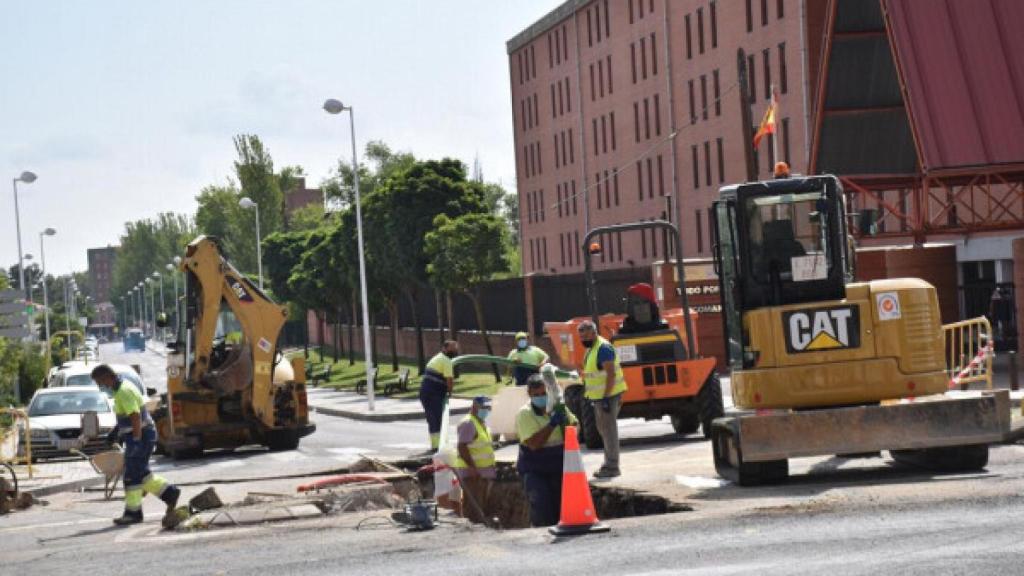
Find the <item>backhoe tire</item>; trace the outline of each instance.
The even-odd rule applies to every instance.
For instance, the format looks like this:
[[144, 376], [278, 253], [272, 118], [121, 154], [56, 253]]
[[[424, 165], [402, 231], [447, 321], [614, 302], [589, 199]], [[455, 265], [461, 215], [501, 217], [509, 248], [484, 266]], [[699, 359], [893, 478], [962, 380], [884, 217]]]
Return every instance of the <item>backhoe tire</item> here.
[[982, 470], [987, 466], [989, 455], [989, 445], [972, 445], [932, 448], [913, 450], [893, 450], [889, 453], [899, 463], [933, 471], [944, 472], [965, 472]]
[[270, 451], [287, 451], [296, 449], [299, 445], [300, 437], [295, 431], [289, 430], [279, 430], [267, 433], [265, 444]]
[[598, 430], [596, 419], [595, 407], [593, 402], [583, 399], [582, 404], [582, 409], [579, 418], [584, 438], [584, 443], [588, 449], [595, 450], [603, 449], [603, 439]]
[[[564, 390], [564, 399], [566, 406], [572, 414], [582, 421], [582, 415], [583, 405], [585, 401], [583, 397], [583, 386], [570, 386]], [[578, 437], [581, 442], [585, 440], [586, 435], [582, 426], [578, 426]]]
[[700, 422], [703, 433], [705, 439], [711, 439], [712, 435], [712, 423], [715, 419], [724, 415], [724, 405], [720, 380], [717, 372], [712, 371], [697, 395], [698, 410]]
[[671, 423], [674, 430], [677, 434], [688, 435], [695, 433], [701, 426], [701, 422], [699, 415], [687, 410], [681, 410], [680, 412], [670, 415]]
[[781, 460], [762, 462], [750, 462], [744, 461], [739, 442], [738, 429], [730, 419], [720, 419], [711, 427], [713, 455], [716, 471], [720, 477], [744, 487], [776, 484], [784, 482], [788, 477], [788, 460]]

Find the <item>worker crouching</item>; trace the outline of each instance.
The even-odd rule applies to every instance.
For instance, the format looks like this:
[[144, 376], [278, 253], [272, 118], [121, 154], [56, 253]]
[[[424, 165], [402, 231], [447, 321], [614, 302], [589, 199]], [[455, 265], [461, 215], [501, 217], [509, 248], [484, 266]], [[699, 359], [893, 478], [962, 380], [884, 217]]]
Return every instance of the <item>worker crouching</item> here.
[[453, 340], [446, 340], [442, 346], [442, 350], [427, 363], [421, 383], [419, 395], [419, 399], [424, 409], [430, 440], [431, 450], [436, 451], [439, 447], [441, 430], [445, 403], [453, 388], [454, 372], [452, 360], [458, 355], [458, 343]]
[[543, 377], [538, 374], [528, 378], [527, 387], [530, 401], [518, 411], [515, 422], [517, 435], [520, 441], [517, 470], [521, 478], [530, 506], [529, 516], [531, 525], [537, 527], [554, 525], [559, 521], [562, 488], [564, 445], [564, 429], [566, 425], [577, 425], [576, 417], [561, 404], [548, 411], [548, 397]]
[[463, 489], [461, 510], [464, 517], [475, 523], [485, 523], [489, 519], [488, 502], [492, 484], [496, 476], [494, 447], [491, 435], [486, 425], [486, 421], [491, 411], [491, 399], [485, 396], [477, 396], [473, 401], [470, 414], [457, 428], [458, 439], [457, 448], [458, 455], [454, 466]]
[[122, 385], [122, 379], [107, 364], [99, 364], [91, 373], [91, 377], [100, 387], [113, 390], [114, 410], [118, 424], [111, 432], [111, 441], [117, 440], [123, 443], [125, 464], [124, 474], [125, 504], [123, 515], [113, 521], [120, 526], [141, 523], [143, 519], [142, 505], [144, 494], [149, 493], [159, 497], [167, 506], [164, 521], [165, 528], [174, 518], [174, 510], [180, 495], [180, 489], [149, 470], [149, 460], [154, 449], [157, 437], [154, 421], [145, 406], [144, 399], [134, 385]]

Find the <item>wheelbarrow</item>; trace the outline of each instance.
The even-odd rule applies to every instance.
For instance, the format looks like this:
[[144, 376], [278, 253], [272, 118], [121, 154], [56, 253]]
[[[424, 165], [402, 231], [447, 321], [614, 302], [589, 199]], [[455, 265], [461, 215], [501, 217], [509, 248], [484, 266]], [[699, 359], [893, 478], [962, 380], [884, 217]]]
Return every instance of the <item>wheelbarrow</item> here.
[[118, 483], [122, 479], [124, 468], [124, 454], [119, 448], [98, 453], [90, 457], [78, 450], [73, 449], [72, 452], [88, 460], [94, 470], [99, 474], [104, 475], [104, 495], [105, 499], [110, 500], [117, 487]]

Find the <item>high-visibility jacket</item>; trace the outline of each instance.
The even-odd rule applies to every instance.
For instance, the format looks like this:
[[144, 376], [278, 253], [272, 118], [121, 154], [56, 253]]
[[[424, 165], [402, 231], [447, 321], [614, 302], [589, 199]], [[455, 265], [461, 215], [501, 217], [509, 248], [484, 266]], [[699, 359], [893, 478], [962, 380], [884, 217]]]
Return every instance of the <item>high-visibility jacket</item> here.
[[132, 435], [133, 429], [131, 415], [139, 412], [142, 428], [155, 427], [154, 421], [146, 408], [144, 399], [135, 386], [131, 383], [125, 384], [123, 380], [119, 380], [114, 393], [114, 410], [117, 421], [118, 432], [120, 436]]
[[[476, 430], [476, 438], [467, 446], [476, 468], [481, 469], [495, 466], [495, 455], [491, 436], [486, 427], [475, 417], [471, 415], [470, 420], [473, 424]], [[469, 467], [468, 463], [464, 461], [462, 457], [458, 456], [454, 466], [455, 468], [464, 469]]]
[[604, 369], [598, 368], [597, 362], [599, 349], [603, 346], [608, 346], [614, 353], [615, 383], [608, 396], [614, 396], [627, 391], [627, 385], [617, 352], [609, 342], [601, 336], [597, 336], [596, 340], [586, 354], [584, 359], [583, 376], [585, 387], [585, 398], [591, 400], [599, 400], [605, 397], [606, 375]]

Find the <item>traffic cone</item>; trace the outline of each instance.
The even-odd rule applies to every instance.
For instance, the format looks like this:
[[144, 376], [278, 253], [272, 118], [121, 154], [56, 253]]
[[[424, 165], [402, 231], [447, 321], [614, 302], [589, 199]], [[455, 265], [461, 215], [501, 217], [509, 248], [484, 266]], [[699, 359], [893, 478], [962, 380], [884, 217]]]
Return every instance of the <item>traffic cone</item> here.
[[563, 462], [563, 476], [561, 500], [560, 520], [557, 526], [549, 528], [550, 533], [557, 536], [567, 536], [609, 531], [610, 527], [600, 522], [596, 514], [585, 469], [582, 460], [576, 427], [568, 425], [565, 429], [565, 438]]

